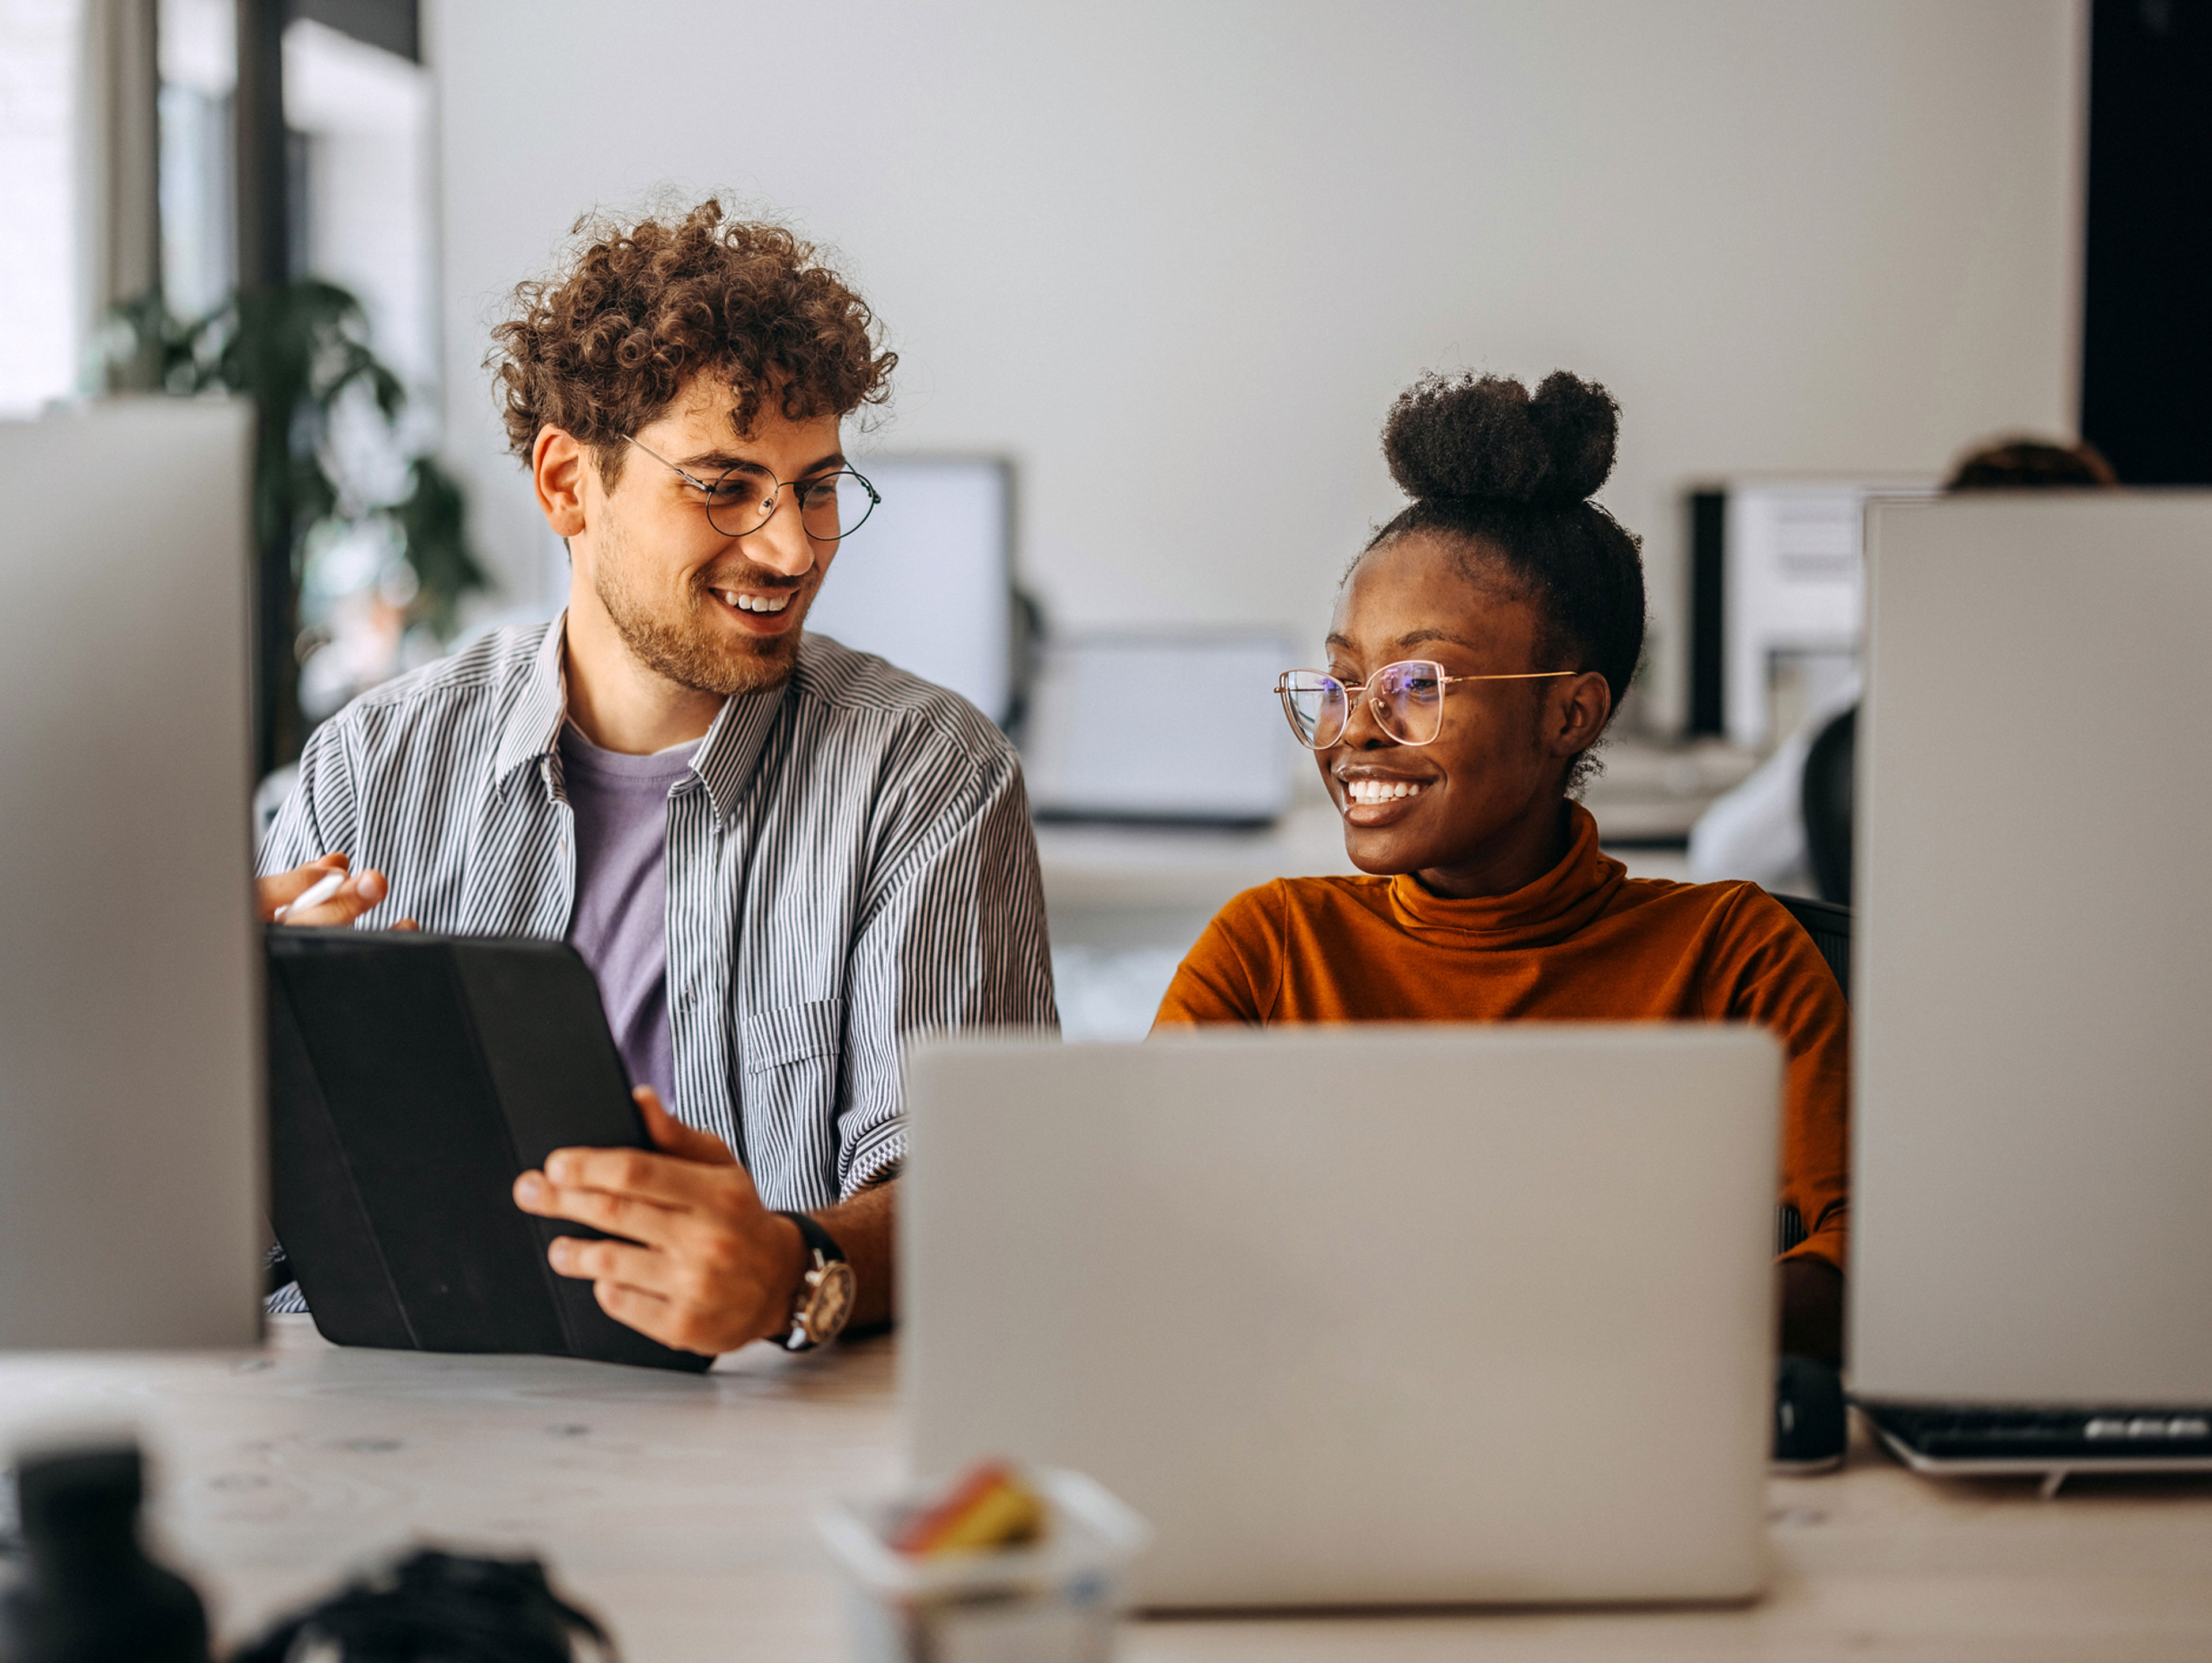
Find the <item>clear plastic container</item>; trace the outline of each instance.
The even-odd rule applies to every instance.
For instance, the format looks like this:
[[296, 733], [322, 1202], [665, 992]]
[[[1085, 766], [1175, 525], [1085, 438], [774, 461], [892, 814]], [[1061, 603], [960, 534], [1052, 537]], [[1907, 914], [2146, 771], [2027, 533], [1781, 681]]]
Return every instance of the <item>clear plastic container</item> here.
[[1144, 1520], [1097, 1483], [1079, 1472], [1047, 1470], [1024, 1475], [1047, 1502], [1048, 1529], [1037, 1545], [994, 1552], [913, 1557], [896, 1552], [884, 1541], [885, 1533], [907, 1505], [922, 1500], [920, 1490], [872, 1503], [836, 1502], [818, 1512], [816, 1525], [845, 1573], [844, 1599], [856, 1663], [1103, 1663], [1112, 1654], [1127, 1567], [1149, 1545], [1152, 1531]]

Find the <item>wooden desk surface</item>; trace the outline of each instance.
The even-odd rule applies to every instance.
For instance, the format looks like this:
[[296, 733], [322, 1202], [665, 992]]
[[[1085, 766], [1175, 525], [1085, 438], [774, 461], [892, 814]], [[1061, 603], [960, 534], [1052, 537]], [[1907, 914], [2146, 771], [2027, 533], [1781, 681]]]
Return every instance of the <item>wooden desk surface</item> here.
[[[329, 1348], [304, 1318], [276, 1320], [266, 1350], [255, 1354], [0, 1356], [0, 1438], [10, 1444], [33, 1429], [136, 1427], [160, 1462], [156, 1519], [167, 1556], [196, 1578], [231, 1639], [333, 1584], [343, 1570], [419, 1538], [547, 1558], [562, 1587], [608, 1620], [632, 1663], [728, 1658], [839, 1659], [846, 1655], [831, 1571], [814, 1542], [807, 1514], [823, 1497], [884, 1487], [897, 1477], [892, 1342], [874, 1340], [811, 1358], [755, 1347], [701, 1379], [546, 1359], [458, 1358]], [[1129, 1624], [1121, 1655], [1133, 1663], [1306, 1660], [1822, 1658], [2198, 1660], [2212, 1655], [2212, 1483], [2081, 1480], [2050, 1502], [2021, 1480], [1931, 1484], [1859, 1444], [1841, 1475], [1772, 1481], [1773, 1591], [1746, 1610], [1226, 1619]]]

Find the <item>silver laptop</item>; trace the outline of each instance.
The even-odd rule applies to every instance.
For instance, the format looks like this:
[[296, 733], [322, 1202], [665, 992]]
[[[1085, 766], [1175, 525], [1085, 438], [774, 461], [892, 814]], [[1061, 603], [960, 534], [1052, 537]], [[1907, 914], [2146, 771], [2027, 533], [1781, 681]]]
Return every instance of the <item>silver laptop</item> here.
[[2212, 1466], [2212, 493], [2043, 493], [1875, 507], [1870, 525], [1869, 688], [1858, 726], [1854, 1257], [1850, 1316], [1851, 1390], [1897, 1452], [1922, 1469], [2064, 1472], [2119, 1467]]
[[1085, 1471], [1135, 1507], [1158, 1530], [1134, 1591], [1152, 1608], [1739, 1599], [1761, 1587], [1764, 1482], [1773, 1393], [1771, 1241], [1780, 1068], [1774, 1042], [1744, 1027], [1642, 1025], [1323, 1029], [1186, 1035], [1130, 1047], [980, 1040], [924, 1044], [908, 1060], [912, 1146], [902, 1209], [902, 1393], [915, 1472], [946, 1474], [987, 1454]]

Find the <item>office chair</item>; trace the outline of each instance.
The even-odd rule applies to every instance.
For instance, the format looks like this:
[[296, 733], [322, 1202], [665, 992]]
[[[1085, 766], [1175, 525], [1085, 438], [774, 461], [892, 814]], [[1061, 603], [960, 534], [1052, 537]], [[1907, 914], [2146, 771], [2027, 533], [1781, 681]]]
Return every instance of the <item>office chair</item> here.
[[1801, 802], [1809, 859], [1821, 900], [1847, 907], [1850, 903], [1851, 854], [1856, 705], [1830, 720], [1816, 737], [1808, 752], [1802, 776]]
[[[1851, 913], [1848, 907], [1821, 900], [1779, 895], [1773, 896], [1808, 933], [1849, 999]], [[1796, 1207], [1784, 1203], [1778, 1211], [1777, 1252], [1784, 1253], [1804, 1239], [1808, 1230]], [[1832, 723], [1815, 747], [1815, 754], [1836, 727]], [[1838, 722], [1849, 724], [1852, 713], [1846, 713]], [[1811, 778], [1813, 763], [1808, 762], [1808, 780]], [[1850, 729], [1845, 729], [1847, 751]], [[1845, 819], [1845, 836], [1848, 841], [1848, 822]]]
[[1851, 913], [1848, 907], [1805, 897], [1777, 895], [1773, 897], [1798, 921], [1813, 940], [1835, 976], [1848, 1001], [1850, 994], [1850, 970]]

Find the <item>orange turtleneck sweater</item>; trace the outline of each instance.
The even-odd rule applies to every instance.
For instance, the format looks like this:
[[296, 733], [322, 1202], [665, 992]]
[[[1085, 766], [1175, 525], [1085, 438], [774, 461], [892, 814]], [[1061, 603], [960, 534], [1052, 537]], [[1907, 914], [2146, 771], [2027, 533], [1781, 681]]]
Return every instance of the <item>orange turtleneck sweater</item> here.
[[1433, 896], [1412, 876], [1284, 878], [1237, 895], [1213, 920], [1181, 965], [1158, 1014], [1158, 1025], [1405, 1021], [1741, 1019], [1761, 1023], [1778, 1035], [1787, 1059], [1780, 1201], [1794, 1208], [1810, 1232], [1789, 1256], [1813, 1255], [1844, 1268], [1847, 1217], [1847, 1007], [1832, 971], [1794, 918], [1748, 882], [1696, 885], [1628, 878], [1624, 865], [1601, 853], [1593, 816], [1573, 805], [1567, 854], [1553, 870], [1510, 895], [1458, 900]]

